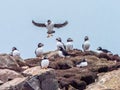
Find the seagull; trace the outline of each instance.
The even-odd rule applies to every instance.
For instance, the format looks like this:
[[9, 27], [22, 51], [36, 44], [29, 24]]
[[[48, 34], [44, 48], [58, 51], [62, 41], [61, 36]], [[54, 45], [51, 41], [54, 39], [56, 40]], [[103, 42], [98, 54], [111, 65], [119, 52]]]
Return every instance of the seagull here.
[[37, 57], [41, 57], [43, 54], [43, 48], [44, 44], [40, 43], [38, 43], [38, 47], [35, 51], [36, 58]]
[[47, 38], [51, 37], [52, 36], [54, 35], [52, 34], [56, 32], [52, 29], [56, 28], [60, 28], [65, 26], [69, 23], [66, 21], [63, 23], [58, 24], [54, 24], [51, 20], [47, 20], [47, 22], [45, 23], [38, 23], [33, 20], [32, 19], [32, 23], [36, 26], [41, 27], [46, 27], [47, 31], [48, 29], [47, 34], [48, 34]]
[[80, 62], [81, 63], [75, 66], [78, 67], [84, 67], [88, 65], [88, 61], [87, 63], [86, 59], [84, 59]]
[[57, 39], [56, 37], [57, 44], [56, 42], [57, 48], [58, 51], [59, 49], [59, 47], [61, 47], [65, 50], [66, 47], [65, 47], [64, 43], [63, 43], [61, 38], [59, 36]]
[[69, 39], [68, 37], [66, 45], [66, 49], [67, 51], [72, 50], [73, 50], [73, 41], [70, 37]]
[[61, 47], [59, 47], [58, 56], [59, 54], [59, 56], [64, 58], [65, 57], [70, 56], [70, 54], [68, 54], [66, 50], [65, 50]]
[[20, 53], [18, 49], [15, 47], [12, 48], [11, 56], [19, 56], [20, 58]]
[[49, 65], [49, 58], [48, 60], [47, 56], [44, 56], [43, 60], [41, 62], [41, 68], [43, 69], [47, 69]]
[[84, 42], [82, 45], [83, 50], [85, 51], [89, 51], [90, 45], [89, 39], [87, 35], [86, 37], [85, 35]]
[[102, 53], [107, 53], [108, 54], [112, 52], [106, 49], [101, 48], [103, 47], [98, 47], [97, 50]]

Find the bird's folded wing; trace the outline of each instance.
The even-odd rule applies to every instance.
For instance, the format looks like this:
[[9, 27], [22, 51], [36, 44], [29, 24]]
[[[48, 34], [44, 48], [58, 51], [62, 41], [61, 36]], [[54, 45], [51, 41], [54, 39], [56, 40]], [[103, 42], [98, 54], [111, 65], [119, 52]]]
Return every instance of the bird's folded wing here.
[[32, 22], [35, 26], [41, 27], [45, 27], [47, 26], [43, 23], [36, 23], [33, 19]]
[[54, 24], [54, 27], [59, 28], [67, 25], [68, 23], [66, 20], [64, 23], [60, 24]]

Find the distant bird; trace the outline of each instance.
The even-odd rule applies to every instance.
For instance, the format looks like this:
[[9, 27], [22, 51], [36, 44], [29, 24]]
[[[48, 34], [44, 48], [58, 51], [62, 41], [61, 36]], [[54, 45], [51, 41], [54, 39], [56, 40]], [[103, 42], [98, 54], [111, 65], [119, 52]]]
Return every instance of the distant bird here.
[[37, 57], [41, 57], [43, 54], [43, 48], [44, 44], [40, 43], [38, 43], [38, 47], [35, 51], [36, 58]]
[[70, 37], [69, 39], [68, 37], [66, 45], [66, 49], [67, 51], [72, 50], [73, 50], [73, 41]]
[[60, 37], [56, 38], [57, 44], [56, 42], [57, 49], [58, 51], [60, 46], [61, 47], [65, 50], [66, 47], [65, 47], [64, 43], [63, 43], [61, 38]]
[[32, 19], [32, 23], [36, 26], [41, 27], [46, 27], [48, 31], [47, 32], [48, 35], [47, 38], [54, 35], [52, 34], [56, 32], [52, 29], [56, 28], [60, 28], [65, 26], [69, 23], [66, 21], [63, 23], [58, 24], [54, 24], [51, 20], [48, 20], [47, 23], [38, 23], [33, 20]]
[[108, 54], [112, 52], [106, 49], [101, 48], [103, 47], [98, 47], [97, 50], [101, 53], [107, 53]]
[[20, 58], [20, 51], [15, 47], [12, 48], [11, 56], [19, 56]]
[[70, 54], [68, 54], [68, 52], [61, 47], [59, 47], [58, 56], [59, 54], [59, 56], [64, 58], [65, 57], [70, 56]]
[[87, 63], [86, 59], [83, 59], [80, 63], [75, 66], [78, 67], [83, 67], [88, 66], [88, 61]]
[[85, 51], [89, 51], [90, 45], [89, 39], [87, 35], [86, 37], [85, 35], [84, 42], [82, 45], [83, 50]]
[[43, 69], [47, 69], [49, 65], [49, 60], [46, 55], [41, 62], [41, 68]]

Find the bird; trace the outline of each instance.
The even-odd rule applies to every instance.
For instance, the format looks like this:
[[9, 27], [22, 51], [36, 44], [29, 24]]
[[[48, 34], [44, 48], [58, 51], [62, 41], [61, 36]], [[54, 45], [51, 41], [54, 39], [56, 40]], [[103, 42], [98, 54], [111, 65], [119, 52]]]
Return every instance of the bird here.
[[112, 52], [106, 49], [101, 48], [103, 47], [98, 47], [97, 49], [98, 51], [96, 52], [103, 53], [110, 54]]
[[32, 23], [36, 26], [41, 27], [46, 27], [48, 36], [46, 37], [48, 38], [54, 35], [52, 34], [56, 32], [52, 29], [56, 28], [60, 28], [66, 26], [68, 23], [68, 21], [62, 22], [64, 23], [54, 24], [51, 20], [47, 20], [47, 22], [45, 23], [38, 23], [33, 20], [32, 19]]
[[10, 55], [13, 56], [19, 56], [20, 58], [20, 52], [16, 47], [12, 47], [12, 51]]
[[88, 66], [88, 63], [85, 58], [80, 62], [80, 63], [75, 66], [78, 67], [83, 67]]
[[59, 47], [62, 47], [65, 51], [66, 47], [62, 41], [62, 40], [59, 36], [57, 39], [56, 37], [57, 44], [56, 42], [57, 50], [59, 50]]
[[66, 45], [66, 49], [67, 51], [72, 50], [73, 50], [73, 41], [70, 37], [69, 39], [68, 37]]
[[90, 45], [89, 39], [88, 36], [85, 36], [84, 39], [84, 43], [82, 45], [83, 51], [89, 51]]
[[49, 65], [49, 63], [50, 63], [48, 58], [46, 57], [48, 56], [44, 56], [41, 62], [41, 68], [43, 69], [47, 69]]
[[36, 57], [41, 57], [43, 54], [43, 48], [44, 44], [40, 43], [38, 43], [38, 47], [36, 48], [35, 53]]
[[70, 56], [70, 54], [68, 54], [68, 52], [61, 47], [59, 47], [59, 49], [58, 53], [59, 57], [63, 57], [64, 58], [68, 56]]

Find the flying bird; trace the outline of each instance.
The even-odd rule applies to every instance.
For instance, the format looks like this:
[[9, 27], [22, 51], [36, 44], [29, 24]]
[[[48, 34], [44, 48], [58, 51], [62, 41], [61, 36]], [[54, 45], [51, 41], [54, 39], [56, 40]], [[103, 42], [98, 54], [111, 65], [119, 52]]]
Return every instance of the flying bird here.
[[36, 26], [41, 27], [46, 27], [48, 36], [46, 37], [48, 38], [54, 35], [52, 34], [56, 32], [52, 29], [56, 28], [60, 28], [65, 26], [69, 23], [66, 21], [62, 23], [56, 24], [54, 23], [50, 20], [49, 20], [45, 23], [38, 23], [33, 20], [32, 19], [32, 23]]

